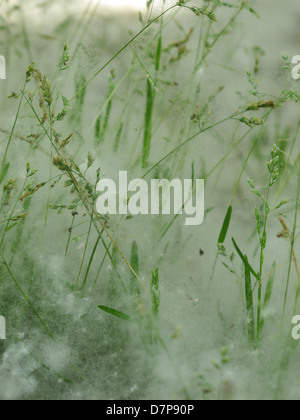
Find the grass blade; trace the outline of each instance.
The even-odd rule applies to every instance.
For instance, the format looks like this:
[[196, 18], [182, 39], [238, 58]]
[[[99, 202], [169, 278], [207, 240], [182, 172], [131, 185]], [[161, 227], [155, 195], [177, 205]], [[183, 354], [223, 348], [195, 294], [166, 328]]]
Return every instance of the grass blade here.
[[152, 126], [152, 119], [154, 100], [154, 93], [151, 81], [148, 78], [147, 83], [147, 93], [146, 112], [145, 116], [144, 137], [143, 150], [142, 163], [144, 169], [148, 166], [148, 162], [150, 151], [151, 146]]
[[[268, 306], [270, 302], [273, 290], [274, 281], [276, 269], [276, 262], [274, 262], [272, 266], [271, 274], [268, 281], [265, 294], [263, 306], [263, 310], [265, 310]], [[262, 331], [265, 323], [263, 318], [261, 318], [260, 327], [260, 332]]]
[[155, 68], [156, 74], [159, 71], [160, 67], [161, 60], [162, 44], [162, 36], [160, 35], [157, 46], [156, 55], [155, 64]]
[[15, 277], [10, 268], [10, 267], [2, 255], [0, 254], [1, 259], [7, 270], [10, 276], [19, 290], [38, 319], [49, 336], [54, 340], [55, 340], [55, 338], [53, 334], [47, 326], [43, 319], [41, 317], [36, 309], [24, 291]]
[[247, 323], [249, 342], [254, 344], [255, 340], [255, 325], [254, 312], [253, 295], [252, 290], [251, 275], [249, 267], [249, 263], [246, 255], [244, 256], [245, 262], [245, 295], [246, 299], [247, 319]]
[[120, 125], [118, 130], [117, 133], [114, 144], [114, 152], [117, 152], [119, 147], [121, 137], [123, 130], [124, 124], [123, 121]]
[[99, 235], [94, 246], [86, 271], [84, 279], [82, 288], [84, 288], [86, 284], [91, 267], [94, 257], [100, 241], [101, 240], [101, 236]]
[[244, 256], [242, 252], [238, 246], [233, 237], [232, 240], [232, 241], [235, 248], [238, 254], [242, 260], [244, 264], [248, 266], [250, 273], [259, 281], [260, 281], [260, 277], [258, 275], [254, 270], [249, 263], [248, 258]]
[[[138, 246], [135, 240], [132, 245], [131, 252], [131, 258], [130, 262], [132, 267], [137, 274], [139, 275], [139, 263]], [[130, 282], [130, 287], [132, 295], [140, 295], [140, 290], [139, 285], [136, 281], [135, 275], [134, 277], [132, 274]]]
[[231, 204], [228, 209], [227, 213], [225, 217], [221, 231], [219, 236], [218, 243], [223, 244], [225, 241], [228, 231], [231, 220], [233, 208]]
[[159, 280], [159, 270], [157, 267], [152, 273], [151, 285], [152, 305], [152, 310], [154, 317], [158, 317], [160, 305], [160, 299]]
[[100, 304], [99, 309], [100, 309], [105, 312], [116, 317], [126, 321], [132, 321], [132, 318], [124, 313], [108, 307], [101, 305]]
[[263, 308], [266, 309], [270, 302], [272, 294], [274, 281], [275, 274], [276, 268], [276, 262], [274, 262], [272, 266], [272, 274], [270, 275], [266, 289], [264, 301]]
[[10, 164], [8, 163], [6, 164], [5, 164], [1, 172], [0, 177], [0, 185], [1, 185], [7, 174], [8, 170], [10, 166]]
[[95, 134], [94, 132], [95, 142], [97, 146], [100, 142], [101, 138], [101, 120], [102, 120], [101, 116], [99, 116], [96, 121], [95, 126]]

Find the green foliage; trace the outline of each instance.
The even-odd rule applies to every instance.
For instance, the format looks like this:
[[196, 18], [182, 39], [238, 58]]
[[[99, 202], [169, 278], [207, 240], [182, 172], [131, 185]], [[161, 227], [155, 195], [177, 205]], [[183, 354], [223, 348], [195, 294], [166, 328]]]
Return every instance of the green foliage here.
[[152, 310], [154, 317], [158, 317], [160, 306], [160, 296], [159, 277], [159, 271], [157, 267], [152, 273], [151, 286], [152, 306]]

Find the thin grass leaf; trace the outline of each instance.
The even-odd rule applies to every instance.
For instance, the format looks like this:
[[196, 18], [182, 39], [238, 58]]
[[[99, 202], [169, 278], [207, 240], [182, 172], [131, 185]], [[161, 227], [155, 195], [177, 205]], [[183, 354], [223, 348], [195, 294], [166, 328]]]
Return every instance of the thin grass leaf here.
[[91, 267], [94, 257], [100, 241], [101, 240], [101, 236], [99, 235], [94, 246], [89, 262], [87, 267], [84, 279], [82, 288], [84, 288], [86, 284]]
[[102, 120], [101, 116], [99, 116], [96, 121], [95, 126], [95, 134], [94, 132], [95, 142], [97, 146], [100, 142], [101, 138], [101, 120]]
[[133, 47], [131, 45], [131, 48], [133, 52], [137, 58], [141, 67], [141, 70], [145, 73], [147, 77], [150, 81], [154, 88], [157, 89], [156, 84], [154, 79], [151, 75], [149, 71], [147, 69], [139, 56]]
[[0, 178], [0, 185], [1, 185], [5, 178], [7, 174], [8, 170], [10, 166], [10, 163], [8, 163], [4, 165], [1, 171]]
[[114, 152], [117, 152], [119, 147], [121, 136], [123, 131], [124, 123], [122, 122], [119, 127], [115, 140], [114, 145]]
[[272, 273], [269, 278], [266, 289], [264, 300], [263, 308], [266, 309], [270, 302], [273, 290], [274, 281], [275, 275], [276, 266], [276, 262], [275, 260], [272, 266]]
[[157, 46], [156, 54], [155, 67], [156, 72], [158, 72], [160, 68], [161, 57], [162, 47], [162, 36], [160, 35]]
[[14, 223], [6, 227], [5, 231], [7, 232], [11, 230], [18, 225], [18, 223]]
[[260, 281], [260, 277], [259, 276], [252, 267], [249, 263], [248, 258], [244, 256], [242, 252], [238, 246], [233, 237], [232, 240], [232, 241], [235, 248], [238, 254], [242, 260], [245, 265], [248, 265], [248, 267], [252, 275], [259, 281]]
[[147, 83], [147, 93], [146, 110], [144, 128], [144, 138], [143, 147], [142, 164], [144, 169], [148, 166], [148, 162], [149, 158], [151, 145], [152, 127], [152, 119], [154, 100], [154, 93], [153, 89], [152, 84], [148, 78]]
[[247, 319], [247, 325], [249, 342], [254, 344], [255, 340], [255, 324], [254, 311], [253, 296], [252, 289], [251, 274], [250, 272], [248, 259], [246, 255], [244, 256], [245, 262], [245, 295], [246, 299]]
[[107, 105], [105, 114], [105, 118], [104, 118], [102, 131], [100, 137], [100, 141], [103, 142], [105, 138], [105, 136], [108, 126], [111, 112], [112, 108], [112, 101], [110, 100]]
[[[274, 281], [276, 268], [276, 262], [275, 260], [272, 266], [271, 274], [268, 281], [265, 294], [263, 306], [263, 310], [265, 310], [268, 306], [270, 302], [273, 290]], [[262, 331], [264, 326], [265, 322], [263, 318], [261, 318], [260, 328], [260, 332]]]
[[152, 310], [154, 317], [158, 317], [160, 305], [160, 299], [159, 280], [159, 270], [157, 267], [152, 273], [151, 285], [152, 305]]
[[129, 316], [124, 313], [108, 307], [101, 305], [97, 307], [107, 313], [121, 319], [130, 322], [134, 320]]
[[231, 204], [228, 209], [227, 213], [224, 220], [218, 240], [218, 243], [223, 244], [225, 241], [228, 231], [231, 220], [233, 208]]
[[[130, 263], [134, 271], [139, 275], [139, 263], [138, 246], [135, 240], [132, 244], [131, 253], [131, 258]], [[130, 284], [131, 294], [134, 295], [140, 295], [140, 290], [139, 285], [136, 280], [135, 276], [132, 275], [130, 280]]]
[[45, 322], [41, 317], [39, 313], [23, 290], [21, 286], [12, 272], [10, 267], [2, 255], [0, 254], [1, 259], [7, 270], [10, 276], [20, 292], [30, 307], [33, 312], [37, 317], [40, 322], [47, 333], [54, 341], [55, 339], [54, 334], [52, 333], [48, 327]]
[[195, 163], [193, 160], [192, 165], [192, 176], [191, 174], [192, 178], [191, 178], [192, 180], [192, 189], [194, 194], [195, 190], [194, 191], [195, 184]]

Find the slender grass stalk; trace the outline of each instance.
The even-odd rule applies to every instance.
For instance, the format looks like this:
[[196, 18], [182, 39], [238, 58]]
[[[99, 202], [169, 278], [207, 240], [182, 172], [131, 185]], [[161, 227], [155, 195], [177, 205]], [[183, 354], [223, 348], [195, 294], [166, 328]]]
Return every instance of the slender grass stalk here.
[[84, 288], [87, 282], [88, 277], [92, 264], [94, 258], [100, 241], [101, 240], [101, 236], [99, 235], [96, 241], [88, 264], [84, 278], [82, 288]]
[[[23, 101], [23, 96], [21, 96], [18, 107], [16, 115], [8, 140], [3, 157], [1, 166], [0, 175], [0, 181], [1, 179], [0, 185], [3, 180], [8, 170], [9, 166], [7, 166], [6, 161], [8, 152], [14, 133], [20, 114], [21, 109]], [[23, 90], [25, 90], [27, 82], [27, 80], [25, 80]]]
[[[267, 233], [266, 231], [268, 219], [268, 209], [266, 204], [265, 209], [264, 221], [263, 232], [262, 237], [260, 243], [260, 257], [259, 272], [259, 276], [260, 282], [258, 286], [258, 292], [257, 315], [257, 337], [258, 343], [260, 342], [261, 328], [261, 322], [262, 290], [262, 285], [261, 280], [263, 276], [263, 267], [265, 258], [264, 254], [265, 246], [266, 248]], [[266, 203], [268, 203], [269, 199], [270, 190], [270, 186], [269, 185], [266, 199]]]
[[10, 276], [22, 295], [30, 307], [33, 312], [37, 317], [39, 321], [49, 336], [54, 340], [56, 340], [54, 335], [48, 327], [44, 320], [42, 318], [37, 310], [32, 303], [29, 298], [24, 291], [12, 272], [10, 267], [6, 261], [1, 253], [0, 252], [0, 256], [4, 265], [6, 268]]
[[231, 153], [247, 138], [250, 133], [254, 128], [255, 127], [252, 127], [230, 148], [227, 152], [210, 171], [206, 174], [204, 179], [207, 180], [215, 171], [222, 163], [224, 163]]
[[[291, 276], [292, 264], [294, 257], [294, 248], [295, 244], [296, 230], [298, 218], [299, 203], [300, 195], [300, 166], [298, 163], [298, 179], [297, 186], [296, 201], [295, 208], [294, 223], [291, 241], [290, 257], [287, 277], [284, 298], [282, 315], [281, 324], [283, 325], [285, 313], [286, 311], [287, 299], [289, 290], [290, 280]], [[297, 290], [295, 299], [294, 310], [294, 314], [296, 314], [296, 312], [299, 296], [299, 285], [298, 287], [299, 277], [297, 280]]]
[[[108, 61], [88, 80], [82, 88], [82, 89], [86, 89], [86, 88], [103, 70], [107, 67], [125, 50], [144, 32], [155, 22], [165, 15], [167, 13], [177, 7], [179, 7], [179, 6], [178, 2], [176, 4], [170, 7], [160, 14], [160, 15], [153, 19], [140, 31], [128, 42]], [[76, 96], [80, 94], [80, 92], [76, 92], [78, 93], [70, 100], [72, 102], [75, 98]]]
[[94, 284], [96, 285], [97, 282], [104, 264], [107, 257], [108, 255], [109, 257], [109, 259], [112, 260], [112, 256], [109, 251], [110, 251], [111, 245], [110, 243], [107, 247], [107, 249], [103, 257], [97, 273]]
[[[88, 16], [88, 12], [91, 6], [94, 4], [94, 8], [92, 12], [82, 30], [78, 38], [78, 41], [74, 49], [72, 57], [72, 60], [74, 60], [79, 50], [80, 45], [82, 45], [82, 42], [94, 17], [95, 17], [99, 7], [100, 7], [101, 1], [95, 3], [91, 0], [87, 7], [86, 11], [84, 12], [82, 20], [82, 24], [84, 23], [84, 19]], [[78, 27], [76, 27], [74, 31], [74, 37], [78, 31]], [[74, 39], [72, 35], [71, 40]]]
[[69, 248], [72, 235], [72, 233], [74, 226], [76, 215], [77, 211], [76, 210], [73, 212], [72, 219], [71, 228], [70, 226], [67, 242], [65, 252], [65, 256], [67, 256]]
[[[283, 190], [285, 190], [286, 185], [284, 188], [283, 185], [284, 181], [285, 181], [288, 170], [288, 165], [286, 165], [281, 176], [281, 178], [278, 186], [276, 195], [274, 201], [278, 201], [278, 198]], [[288, 157], [288, 160], [291, 161], [293, 154], [296, 142], [297, 139], [299, 134], [300, 128], [300, 119], [299, 119], [295, 133], [293, 139]]]
[[29, 62], [33, 62], [34, 61], [33, 58], [31, 47], [29, 39], [25, 17], [23, 9], [21, 5], [19, 5], [19, 8], [21, 20], [21, 24], [22, 32], [24, 40], [25, 47], [28, 57]]
[[[137, 274], [139, 274], [139, 259], [138, 246], [135, 240], [132, 244], [131, 251], [131, 257], [130, 261], [131, 265]], [[131, 294], [134, 295], [139, 296], [140, 294], [140, 290], [135, 280], [134, 276], [131, 276], [130, 284]]]
[[76, 22], [76, 26], [74, 29], [74, 30], [69, 38], [69, 44], [71, 44], [74, 40], [78, 32], [81, 28], [88, 14], [88, 13], [92, 6], [94, 2], [94, 0], [90, 0], [81, 16], [81, 18], [79, 22]]
[[119, 127], [115, 138], [114, 147], [114, 152], [117, 152], [119, 148], [120, 142], [121, 137], [123, 132], [124, 124], [122, 121]]
[[103, 112], [108, 106], [108, 105], [112, 100], [116, 94], [117, 92], [132, 72], [134, 67], [133, 68], [133, 64], [124, 75], [121, 79], [119, 83], [115, 85], [115, 86], [109, 95], [104, 103], [95, 119], [92, 124], [92, 126], [96, 126], [96, 124], [98, 124], [98, 128], [97, 129], [98, 135], [95, 136], [100, 139], [101, 138], [100, 133], [101, 132], [100, 128], [101, 116]]
[[[51, 184], [49, 183], [47, 198], [46, 208], [45, 212], [44, 223], [43, 235], [42, 236], [41, 243], [44, 244], [46, 232], [48, 218], [50, 201], [51, 191]], [[52, 149], [51, 147], [50, 154], [50, 158], [49, 173], [49, 177], [51, 180], [52, 176], [52, 164], [53, 156]], [[50, 120], [52, 121], [51, 110], [49, 105], [49, 109], [48, 111], [50, 116]], [[52, 132], [50, 133], [51, 139], [51, 144], [52, 142]]]
[[[276, 261], [275, 261], [272, 266], [272, 269], [270, 275], [269, 273], [268, 282], [266, 288], [265, 296], [264, 298], [263, 309], [266, 310], [270, 302], [273, 290], [274, 280], [275, 275], [277, 267], [276, 266]], [[265, 323], [264, 319], [262, 318], [261, 320], [260, 331], [262, 331]]]
[[[244, 8], [243, 4], [240, 9], [233, 15], [229, 21], [225, 26], [214, 38], [213, 42], [209, 44], [209, 49], [208, 47], [204, 53], [203, 51], [202, 57], [200, 61], [195, 67], [194, 72], [196, 72], [202, 66], [210, 52], [213, 48], [218, 42], [221, 38], [228, 30], [233, 24]], [[209, 26], [205, 40], [204, 44], [208, 44], [208, 39], [210, 31], [211, 23], [212, 22], [209, 22]]]
[[83, 254], [79, 270], [76, 282], [75, 290], [77, 290], [79, 285], [80, 278], [83, 267], [84, 262], [88, 246], [90, 238], [93, 222], [93, 215], [90, 219], [89, 227], [86, 240]]
[[0, 246], [0, 250], [2, 250], [2, 249], [6, 235], [9, 224], [15, 212], [19, 201], [22, 195], [28, 179], [26, 175], [23, 185], [19, 194], [13, 206], [8, 219], [1, 239]]
[[200, 135], [224, 123], [232, 119], [233, 116], [237, 115], [237, 113], [235, 113], [230, 116], [219, 121], [203, 129], [202, 129], [195, 134], [190, 137], [182, 143], [173, 149], [162, 158], [158, 161], [146, 172], [142, 175], [141, 179], [144, 179], [148, 175], [162, 163], [167, 160], [182, 148], [198, 137]]
[[264, 115], [263, 120], [264, 122], [261, 127], [258, 133], [253, 142], [248, 154], [246, 158], [241, 172], [235, 187], [231, 202], [231, 206], [233, 204], [234, 200], [244, 173], [247, 166], [249, 160], [261, 135], [264, 129], [266, 123], [272, 111], [272, 109], [271, 109]]

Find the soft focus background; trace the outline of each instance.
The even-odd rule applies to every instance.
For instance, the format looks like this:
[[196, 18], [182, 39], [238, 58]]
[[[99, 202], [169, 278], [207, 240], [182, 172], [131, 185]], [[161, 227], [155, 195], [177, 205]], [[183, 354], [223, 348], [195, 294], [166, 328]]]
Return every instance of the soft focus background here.
[[[289, 63], [294, 55], [300, 54], [299, 29], [300, 8], [297, 0], [248, 1], [248, 9], [240, 10], [242, 1], [230, 0], [231, 8], [217, 1], [192, 1], [185, 4], [215, 10], [216, 22], [185, 8], [174, 8], [152, 24], [102, 71], [96, 74], [128, 41], [154, 18], [177, 2], [156, 0], [148, 3], [142, 1], [6, 0], [0, 5], [0, 54], [6, 57], [7, 80], [0, 80], [0, 157], [2, 162], [0, 230], [0, 313], [7, 321], [7, 341], [0, 341], [0, 399], [273, 399], [299, 399], [299, 349], [289, 341], [292, 317], [297, 309], [297, 275], [298, 237], [297, 166], [299, 162], [299, 99]], [[78, 166], [77, 179], [83, 189], [95, 186], [98, 167], [102, 176], [117, 180], [119, 170], [127, 170], [131, 179], [141, 177], [150, 170], [145, 178], [206, 178], [205, 223], [198, 227], [185, 227], [184, 217], [160, 216], [110, 217], [104, 220], [106, 227], [147, 288], [145, 292], [105, 233], [99, 238], [102, 227], [81, 201], [53, 160], [57, 155], [49, 140], [57, 133], [61, 141], [74, 133], [65, 153]], [[232, 236], [258, 271], [260, 246], [256, 230], [255, 210], [261, 203], [247, 182], [248, 177], [265, 196], [269, 180], [267, 164], [274, 144], [280, 147], [280, 176], [268, 197], [273, 209], [282, 199], [289, 202], [269, 216], [262, 285], [265, 294], [267, 279], [275, 277], [270, 303], [263, 308], [264, 327], [260, 343], [249, 343], [247, 332], [248, 317], [245, 300], [244, 267], [231, 242]], [[264, 126], [250, 126], [236, 119], [216, 124], [261, 99], [276, 102]], [[26, 70], [31, 62], [46, 79], [53, 99], [43, 126], [38, 85], [34, 75], [24, 88]], [[217, 247], [219, 233], [231, 200], [233, 212], [224, 250]], [[151, 129], [151, 145], [147, 162], [143, 163], [145, 130]], [[99, 309], [100, 305], [120, 311], [136, 321], [130, 322]], [[158, 165], [160, 160], [176, 147], [206, 128], [203, 132]], [[263, 118], [267, 108], [243, 116]], [[277, 237], [283, 226], [278, 219], [279, 211], [286, 225], [284, 237]], [[257, 285], [253, 276], [254, 307], [257, 303]], [[160, 292], [159, 315], [153, 307], [159, 300], [154, 284]], [[257, 141], [252, 153], [247, 156], [258, 133]], [[284, 297], [287, 289], [287, 301], [283, 316]], [[65, 44], [70, 57], [63, 57]], [[159, 39], [163, 43], [158, 60]], [[31, 168], [25, 177], [27, 161]], [[154, 272], [157, 267], [160, 285]]]

